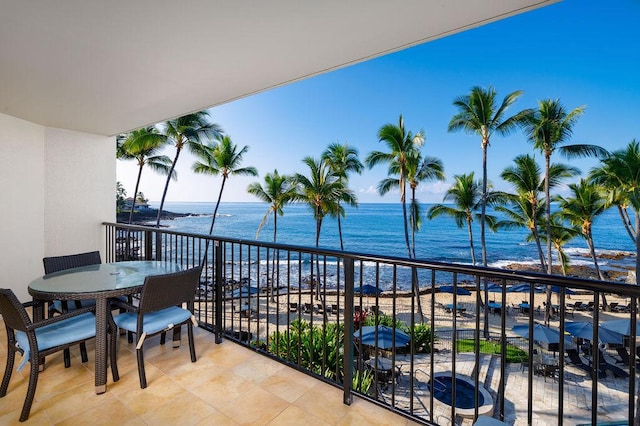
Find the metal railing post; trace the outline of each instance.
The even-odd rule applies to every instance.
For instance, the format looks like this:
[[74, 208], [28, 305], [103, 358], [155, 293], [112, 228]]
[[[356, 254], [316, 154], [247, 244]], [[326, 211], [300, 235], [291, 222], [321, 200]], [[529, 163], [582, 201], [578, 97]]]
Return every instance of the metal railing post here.
[[354, 331], [352, 310], [354, 301], [354, 259], [350, 257], [344, 257], [345, 296], [343, 324], [344, 324], [343, 371], [343, 403], [350, 406], [353, 400], [352, 395], [353, 353], [353, 341], [352, 337]]
[[223, 317], [222, 312], [223, 307], [222, 301], [223, 295], [222, 274], [223, 260], [222, 241], [215, 241], [214, 246], [215, 247], [214, 254], [215, 269], [214, 273], [215, 279], [215, 290], [214, 294], [215, 300], [215, 342], [218, 344], [222, 343], [222, 335], [223, 331], [222, 320]]
[[153, 231], [149, 230], [144, 230], [145, 236], [145, 260], [149, 261], [154, 259], [153, 258]]

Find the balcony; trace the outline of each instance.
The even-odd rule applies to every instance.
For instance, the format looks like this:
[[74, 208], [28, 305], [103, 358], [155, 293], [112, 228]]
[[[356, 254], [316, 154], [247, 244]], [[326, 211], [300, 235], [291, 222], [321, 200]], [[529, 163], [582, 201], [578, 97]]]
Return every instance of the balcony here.
[[[106, 261], [165, 260], [189, 266], [205, 261], [195, 312], [201, 327], [198, 334], [198, 363], [190, 364], [184, 348], [174, 351], [156, 344], [147, 351], [152, 366], [147, 390], [138, 389], [135, 361], [125, 340], [120, 341], [120, 378], [102, 398], [92, 395], [90, 363], [83, 367], [77, 359], [72, 366], [85, 377], [86, 386], [67, 370], [56, 379], [73, 381], [80, 393], [69, 393], [65, 382], [48, 381], [43, 374], [33, 413], [56, 422], [61, 416], [47, 414], [66, 406], [66, 400], [78, 401], [94, 415], [99, 403], [126, 404], [143, 394], [146, 402], [117, 412], [129, 413], [147, 422], [145, 415], [157, 416], [173, 404], [174, 384], [191, 393], [188, 409], [177, 413], [196, 416], [194, 423], [216, 415], [228, 416], [233, 422], [263, 424], [305, 411], [331, 425], [365, 418], [373, 424], [412, 421], [424, 424], [471, 425], [479, 415], [490, 415], [509, 424], [583, 424], [635, 422], [636, 405], [636, 362], [624, 363], [619, 354], [623, 351], [636, 359], [636, 321], [619, 344], [603, 344], [588, 351], [572, 336], [553, 342], [537, 336], [536, 330], [549, 314], [549, 328], [562, 333], [574, 321], [590, 321], [596, 324], [636, 318], [639, 288], [635, 286], [469, 266], [211, 237], [146, 227], [106, 223]], [[384, 343], [380, 327], [374, 342], [367, 342], [361, 332], [373, 321], [403, 330], [410, 336], [406, 345], [401, 334], [394, 334]], [[534, 333], [534, 339], [527, 339], [513, 331], [514, 324]], [[553, 288], [552, 303], [546, 304], [545, 294], [536, 294], [536, 289]], [[12, 383], [9, 394], [20, 402], [24, 392], [10, 392], [21, 383]], [[164, 401], [155, 409], [144, 408], [154, 398]], [[589, 337], [596, 342], [602, 331], [598, 326]], [[51, 371], [62, 370], [59, 360], [48, 366]], [[602, 304], [606, 295], [608, 310], [592, 309]], [[563, 354], [574, 352], [583, 365]], [[154, 381], [166, 380], [168, 385], [154, 386]], [[420, 297], [410, 289], [418, 283]], [[518, 286], [523, 293], [510, 293]]]

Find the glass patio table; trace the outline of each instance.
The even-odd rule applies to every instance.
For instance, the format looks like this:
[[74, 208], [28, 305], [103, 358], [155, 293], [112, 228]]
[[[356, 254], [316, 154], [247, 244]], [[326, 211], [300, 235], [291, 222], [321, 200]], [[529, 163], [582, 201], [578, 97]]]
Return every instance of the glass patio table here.
[[122, 296], [128, 296], [138, 293], [141, 289], [147, 276], [159, 275], [181, 271], [182, 267], [178, 264], [173, 262], [141, 261], [128, 261], [93, 265], [69, 269], [46, 275], [32, 281], [28, 287], [28, 291], [34, 300], [48, 301], [57, 300], [96, 300], [95, 374], [95, 394], [100, 394], [106, 392], [107, 370], [107, 316], [109, 303], [107, 299]]

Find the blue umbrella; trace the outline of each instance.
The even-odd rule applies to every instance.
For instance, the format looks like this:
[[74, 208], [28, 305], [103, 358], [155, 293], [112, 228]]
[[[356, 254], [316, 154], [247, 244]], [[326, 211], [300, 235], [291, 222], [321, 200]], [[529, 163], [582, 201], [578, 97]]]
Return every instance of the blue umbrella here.
[[[628, 319], [619, 319], [615, 320], [612, 320], [604, 322], [600, 324], [601, 329], [603, 328], [620, 334], [624, 336], [629, 336], [631, 333], [631, 321]], [[640, 333], [640, 321], [638, 321], [636, 325], [636, 333]]]
[[462, 287], [449, 285], [444, 285], [446, 286], [439, 286], [438, 288], [440, 292], [449, 293], [459, 295], [471, 295], [471, 292]]
[[[563, 287], [561, 287], [557, 285], [553, 285], [552, 287], [551, 285], [551, 292], [556, 293], [560, 293]], [[544, 286], [540, 286], [536, 287], [536, 292], [538, 292], [542, 293], [546, 291], [546, 287]], [[565, 294], [570, 295], [576, 294], [576, 292], [568, 288], [565, 288]]]
[[[565, 325], [565, 331], [566, 331], [573, 336], [588, 340], [593, 340], [593, 323], [586, 321], [580, 321], [578, 322], [567, 322]], [[598, 337], [599, 343], [617, 343], [621, 344], [623, 341], [623, 336], [619, 333], [600, 326], [598, 330]]]
[[[495, 283], [489, 282], [486, 286], [486, 290], [489, 292], [500, 293], [502, 292], [502, 286]], [[484, 283], [481, 283], [480, 288], [483, 292], [485, 290], [485, 286]]]
[[249, 287], [243, 287], [236, 289], [231, 292], [231, 297], [237, 298], [238, 297], [248, 297], [258, 293], [259, 289], [257, 287], [251, 286]]
[[360, 293], [363, 295], [378, 295], [383, 292], [382, 291], [382, 290], [372, 285], [366, 284], [360, 287], [355, 287], [354, 290], [355, 293]]
[[[533, 327], [533, 340], [543, 343], [559, 343], [560, 339], [560, 335], [559, 331], [548, 327], [538, 323], [535, 323]], [[529, 324], [522, 324], [520, 325], [515, 325], [512, 329], [513, 332], [525, 338], [529, 339]], [[571, 340], [567, 335], [565, 338], [565, 344], [571, 344]]]
[[[360, 341], [363, 345], [376, 346], [381, 349], [388, 349], [393, 347], [394, 343], [394, 334], [395, 336], [395, 346], [400, 347], [405, 346], [410, 340], [410, 336], [400, 330], [383, 325], [379, 325], [377, 326], [365, 326], [353, 333], [354, 338], [360, 339]], [[376, 330], [377, 332], [377, 340], [376, 337]]]

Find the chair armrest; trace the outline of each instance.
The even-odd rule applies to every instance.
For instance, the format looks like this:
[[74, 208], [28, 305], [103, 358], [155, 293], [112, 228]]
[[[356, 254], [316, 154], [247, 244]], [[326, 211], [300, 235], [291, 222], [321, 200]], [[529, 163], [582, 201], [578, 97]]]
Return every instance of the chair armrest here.
[[70, 318], [87, 313], [95, 313], [95, 306], [84, 308], [79, 309], [40, 321], [31, 324], [27, 326], [27, 330], [31, 331], [41, 327], [59, 322], [66, 319]]
[[130, 303], [117, 298], [110, 298], [109, 301], [112, 307], [115, 307], [124, 309], [128, 311], [136, 312], [138, 308], [138, 307]]

